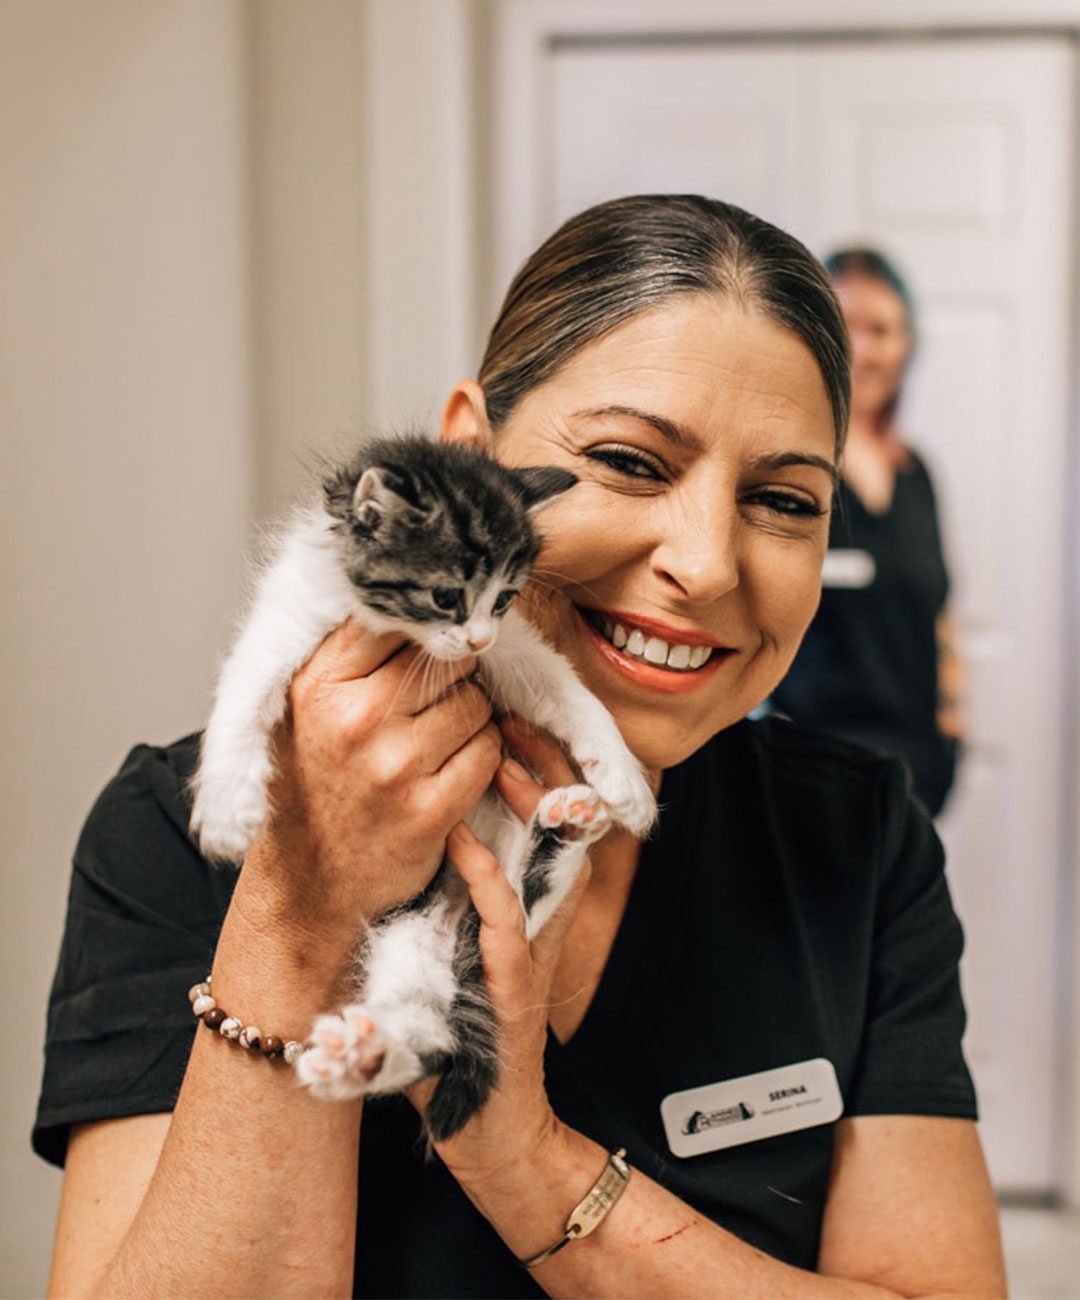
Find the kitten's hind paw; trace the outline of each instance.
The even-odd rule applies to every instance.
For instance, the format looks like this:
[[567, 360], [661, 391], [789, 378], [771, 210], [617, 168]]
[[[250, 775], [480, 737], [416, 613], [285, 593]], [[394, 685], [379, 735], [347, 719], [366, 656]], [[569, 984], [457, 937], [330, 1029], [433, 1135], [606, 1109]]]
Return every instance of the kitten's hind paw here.
[[536, 812], [536, 823], [546, 830], [556, 831], [560, 839], [586, 843], [590, 843], [602, 837], [610, 827], [611, 822], [604, 802], [596, 791], [586, 785], [579, 784], [548, 791], [542, 798]]
[[346, 1007], [341, 1016], [325, 1015], [317, 1018], [307, 1049], [295, 1063], [299, 1081], [321, 1100], [351, 1100], [368, 1092], [382, 1069], [388, 1052], [385, 1041], [372, 1021], [359, 1006]]
[[366, 1008], [358, 1004], [344, 1007], [341, 1015], [324, 1015], [317, 1018], [307, 1049], [295, 1063], [299, 1079], [318, 1098], [324, 1100], [350, 1100], [367, 1094], [399, 1091], [422, 1077], [425, 1072], [418, 1057], [401, 1038], [380, 1028]]

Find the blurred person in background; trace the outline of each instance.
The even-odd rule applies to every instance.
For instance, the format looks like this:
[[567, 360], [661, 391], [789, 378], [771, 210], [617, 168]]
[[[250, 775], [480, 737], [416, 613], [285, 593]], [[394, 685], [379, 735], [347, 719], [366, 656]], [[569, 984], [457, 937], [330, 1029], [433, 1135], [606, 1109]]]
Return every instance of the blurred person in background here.
[[956, 652], [952, 617], [948, 611], [949, 578], [942, 546], [934, 489], [925, 463], [903, 440], [897, 421], [903, 383], [915, 344], [913, 300], [900, 273], [880, 251], [847, 247], [825, 259], [849, 329], [852, 353], [852, 412], [825, 564], [821, 605], [789, 673], [773, 695], [773, 706], [802, 724], [838, 734], [908, 760], [917, 792], [933, 816], [940, 812], [952, 787], [963, 729], [961, 706], [962, 664]]

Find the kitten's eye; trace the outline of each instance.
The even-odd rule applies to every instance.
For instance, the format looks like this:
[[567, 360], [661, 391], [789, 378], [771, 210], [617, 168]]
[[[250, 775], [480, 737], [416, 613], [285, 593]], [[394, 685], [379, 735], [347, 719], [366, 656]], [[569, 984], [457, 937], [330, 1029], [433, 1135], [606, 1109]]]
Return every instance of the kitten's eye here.
[[495, 615], [504, 611], [509, 605], [517, 593], [515, 589], [506, 589], [500, 592], [493, 604], [492, 611]]
[[456, 610], [464, 594], [463, 588], [436, 588], [431, 591], [432, 600], [436, 607], [445, 611], [451, 611]]

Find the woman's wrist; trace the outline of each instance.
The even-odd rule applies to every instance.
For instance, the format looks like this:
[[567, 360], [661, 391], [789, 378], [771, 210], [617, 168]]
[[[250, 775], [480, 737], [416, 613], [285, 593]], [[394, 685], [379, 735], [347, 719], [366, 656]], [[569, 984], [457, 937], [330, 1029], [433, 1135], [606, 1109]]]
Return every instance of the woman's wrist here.
[[458, 1181], [473, 1204], [493, 1226], [509, 1249], [520, 1259], [528, 1259], [549, 1246], [562, 1235], [569, 1213], [593, 1184], [609, 1154], [602, 1146], [554, 1118], [542, 1141], [528, 1151], [471, 1178], [458, 1176]]
[[313, 929], [302, 920], [294, 921], [242, 870], [218, 940], [212, 968], [214, 997], [231, 1015], [259, 1025], [265, 1032], [283, 1038], [306, 1039], [315, 1016], [335, 1008], [348, 994], [347, 982], [360, 936], [357, 926]]

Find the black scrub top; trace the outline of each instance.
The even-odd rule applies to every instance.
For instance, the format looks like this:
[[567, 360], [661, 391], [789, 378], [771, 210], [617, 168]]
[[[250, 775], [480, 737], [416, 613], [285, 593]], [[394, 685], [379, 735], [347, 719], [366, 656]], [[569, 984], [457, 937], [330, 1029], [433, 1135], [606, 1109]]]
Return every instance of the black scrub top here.
[[789, 672], [773, 696], [773, 706], [805, 726], [827, 731], [905, 759], [912, 768], [916, 791], [933, 815], [942, 808], [955, 775], [956, 745], [937, 730], [938, 682], [937, 620], [946, 603], [949, 585], [932, 482], [924, 463], [912, 452], [910, 466], [897, 474], [892, 502], [884, 513], [869, 512], [856, 493], [842, 483], [832, 517], [820, 606]]
[[[663, 778], [659, 828], [645, 845], [623, 920], [595, 996], [577, 1033], [562, 1046], [549, 1034], [546, 1067], [551, 1100], [558, 1117], [610, 1149], [626, 1146], [630, 1163], [743, 1240], [792, 1265], [814, 1269], [833, 1150], [833, 1124], [823, 1125], [689, 1158], [670, 1154], [659, 1106], [668, 1094], [820, 1057], [834, 1065], [847, 1115], [902, 1113], [976, 1118], [976, 1103], [960, 1044], [965, 1019], [956, 970], [963, 939], [947, 890], [940, 845], [902, 764], [772, 718], [732, 726]], [[136, 747], [95, 805], [77, 846], [65, 932], [49, 1008], [44, 1078], [32, 1144], [40, 1155], [60, 1165], [72, 1123], [172, 1109], [196, 1028], [185, 991], [206, 974], [231, 892], [232, 874], [207, 866], [189, 837], [187, 781], [196, 760], [197, 736], [165, 748]], [[368, 1102], [361, 1131], [355, 1296], [502, 1297], [543, 1295], [438, 1162], [424, 1160], [416, 1115], [402, 1098]]]

